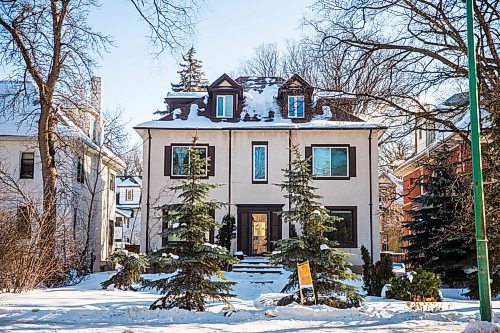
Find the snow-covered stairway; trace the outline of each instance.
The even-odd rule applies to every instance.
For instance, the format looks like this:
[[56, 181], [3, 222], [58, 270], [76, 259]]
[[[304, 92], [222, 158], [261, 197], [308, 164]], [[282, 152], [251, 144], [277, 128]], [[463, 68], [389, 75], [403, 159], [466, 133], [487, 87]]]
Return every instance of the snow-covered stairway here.
[[245, 257], [237, 264], [233, 265], [233, 272], [237, 272], [253, 274], [253, 273], [268, 274], [283, 274], [283, 267], [280, 265], [274, 265], [270, 264], [270, 259], [267, 257]]

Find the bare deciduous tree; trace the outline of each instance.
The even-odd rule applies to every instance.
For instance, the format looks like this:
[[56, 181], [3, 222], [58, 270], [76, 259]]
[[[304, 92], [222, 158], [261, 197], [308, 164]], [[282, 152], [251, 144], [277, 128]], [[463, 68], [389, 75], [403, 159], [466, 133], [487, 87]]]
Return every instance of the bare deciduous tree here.
[[[60, 105], [78, 107], [81, 101], [73, 96], [81, 96], [79, 89], [89, 81], [96, 63], [94, 56], [100, 54], [113, 44], [111, 39], [104, 34], [94, 31], [88, 23], [88, 17], [91, 9], [99, 5], [98, 0], [37, 0], [29, 1], [3, 0], [0, 9], [0, 62], [12, 70], [10, 79], [24, 83], [18, 89], [28, 93], [28, 86], [32, 83], [36, 90], [39, 108], [32, 115], [36, 120], [38, 131], [38, 144], [40, 151], [43, 180], [43, 211], [47, 217], [41, 230], [54, 248], [54, 235], [57, 225], [56, 201], [58, 172], [56, 160], [56, 130]], [[185, 36], [193, 31], [193, 12], [197, 7], [197, 1], [143, 0], [129, 0], [151, 29], [151, 40], [159, 45], [161, 51], [183, 45]], [[8, 108], [0, 111], [18, 113], [24, 111], [14, 108]]]

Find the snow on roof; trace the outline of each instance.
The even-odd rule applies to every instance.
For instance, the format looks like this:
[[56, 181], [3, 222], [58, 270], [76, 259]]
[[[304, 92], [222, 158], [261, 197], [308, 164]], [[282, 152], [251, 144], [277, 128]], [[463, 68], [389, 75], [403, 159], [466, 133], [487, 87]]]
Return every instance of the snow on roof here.
[[[5, 112], [0, 112], [0, 135], [5, 136], [16, 136], [36, 138], [38, 132], [37, 125], [37, 121], [39, 113], [39, 105], [38, 101], [34, 99], [32, 93], [26, 94], [21, 93], [17, 99], [13, 99], [13, 95], [20, 89], [16, 88], [23, 83], [18, 83], [11, 81], [0, 81], [0, 109]], [[97, 144], [77, 125], [60, 109], [56, 112], [59, 119], [56, 130], [60, 135], [79, 137], [84, 143], [96, 150], [100, 150], [102, 154], [113, 160], [123, 168], [126, 164], [108, 148], [104, 146], [101, 147]], [[32, 85], [28, 85], [26, 89], [36, 91]], [[11, 108], [15, 107], [15, 112], [9, 112]], [[11, 105], [12, 101], [16, 103], [16, 106]]]
[[276, 130], [283, 129], [342, 129], [383, 129], [384, 127], [378, 123], [370, 122], [329, 121], [327, 120], [313, 120], [303, 123], [294, 123], [289, 119], [282, 119], [280, 116], [280, 121], [264, 122], [213, 122], [209, 119], [204, 117], [197, 117], [191, 121], [164, 121], [158, 120], [141, 123], [133, 128], [137, 129], [218, 129], [272, 129]]
[[116, 208], [116, 213], [122, 216], [127, 218], [131, 218], [133, 214], [133, 212], [132, 210], [122, 209]]
[[141, 187], [142, 185], [142, 177], [140, 176], [118, 176], [116, 179], [116, 187]]
[[275, 98], [277, 96], [279, 88], [284, 81], [282, 78], [277, 78], [271, 77], [267, 78], [259, 77], [249, 77], [245, 78], [238, 78], [238, 82], [242, 83], [246, 96], [241, 117], [242, 121], [247, 114], [251, 117], [256, 117], [259, 119], [263, 119], [269, 117], [269, 112], [274, 112], [275, 120], [281, 119], [280, 108]]
[[191, 103], [178, 108], [159, 120], [155, 120], [142, 123], [133, 128], [137, 129], [152, 128], [161, 129], [278, 129], [381, 129], [385, 127], [375, 122], [366, 122], [342, 110], [335, 109], [336, 120], [332, 120], [333, 113], [329, 106], [316, 108], [311, 120], [307, 122], [297, 122], [282, 117], [281, 108], [277, 100], [278, 90], [285, 81], [282, 77], [239, 77], [234, 81], [244, 89], [244, 99], [241, 112], [237, 121], [233, 120], [212, 121], [206, 111], [208, 99], [206, 94]]
[[199, 98], [204, 96], [208, 93], [205, 91], [206, 92], [201, 91], [203, 92], [168, 92], [167, 94], [167, 98]]

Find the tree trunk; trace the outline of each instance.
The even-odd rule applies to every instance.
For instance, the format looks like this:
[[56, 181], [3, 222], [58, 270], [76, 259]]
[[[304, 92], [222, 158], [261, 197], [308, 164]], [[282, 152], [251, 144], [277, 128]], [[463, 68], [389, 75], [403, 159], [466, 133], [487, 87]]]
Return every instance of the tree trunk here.
[[38, 130], [38, 141], [40, 153], [41, 165], [43, 181], [43, 205], [44, 215], [40, 226], [45, 245], [51, 249], [53, 258], [55, 255], [55, 236], [57, 224], [57, 213], [56, 209], [57, 199], [57, 171], [55, 163], [55, 132], [57, 120], [52, 109], [52, 98], [48, 97], [40, 91], [41, 107]]

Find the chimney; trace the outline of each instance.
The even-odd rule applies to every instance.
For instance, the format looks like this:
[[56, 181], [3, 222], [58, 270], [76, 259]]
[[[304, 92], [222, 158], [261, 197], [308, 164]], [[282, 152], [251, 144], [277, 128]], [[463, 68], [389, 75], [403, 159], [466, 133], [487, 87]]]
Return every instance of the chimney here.
[[91, 105], [94, 109], [94, 110], [100, 114], [101, 114], [102, 106], [102, 84], [101, 77], [92, 77], [91, 82]]

